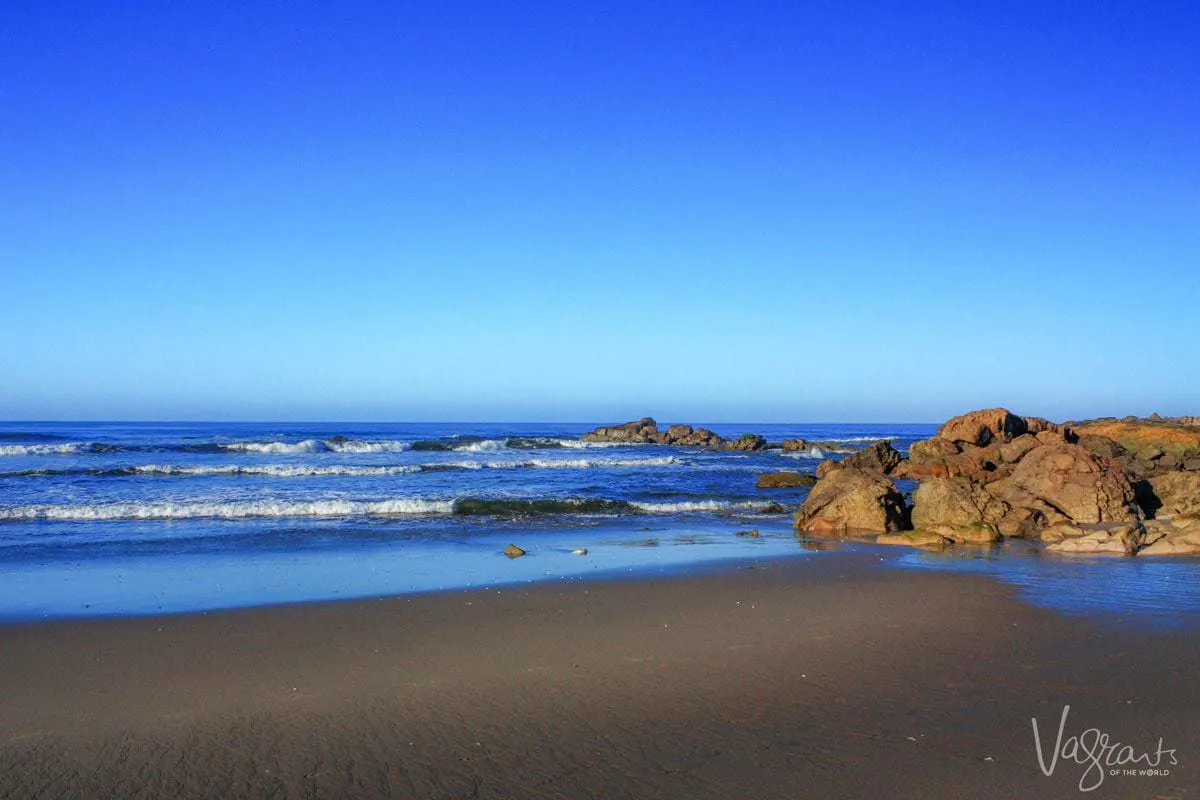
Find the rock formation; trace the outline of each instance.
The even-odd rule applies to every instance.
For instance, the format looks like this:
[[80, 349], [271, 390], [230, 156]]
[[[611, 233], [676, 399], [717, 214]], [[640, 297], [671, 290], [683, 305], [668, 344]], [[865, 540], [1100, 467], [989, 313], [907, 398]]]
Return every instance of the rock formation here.
[[600, 427], [584, 435], [581, 440], [588, 442], [600, 442], [634, 444], [662, 444], [682, 446], [719, 447], [726, 442], [721, 436], [707, 429], [680, 424], [672, 425], [664, 432], [659, 429], [654, 419], [647, 417], [639, 420], [609, 427]]
[[[1038, 539], [1057, 552], [1145, 554], [1200, 552], [1200, 469], [1193, 472], [1186, 448], [1200, 441], [1200, 429], [1163, 421], [1116, 421], [1084, 424], [1078, 429], [996, 408], [966, 414], [947, 421], [931, 439], [913, 444], [906, 460], [877, 445], [838, 463], [822, 462], [817, 471], [819, 480], [796, 518], [797, 531], [828, 533], [886, 531], [880, 543], [920, 546], [990, 543], [1009, 536]], [[919, 481], [910, 509], [896, 508], [889, 475]], [[1129, 448], [1135, 444], [1144, 448], [1148, 440], [1167, 456]], [[1148, 521], [1156, 512], [1161, 519]]]
[[811, 486], [817, 482], [816, 476], [790, 471], [779, 471], [781, 472], [766, 473], [759, 475], [756, 481], [756, 486], [760, 489], [793, 488]]
[[831, 472], [816, 484], [796, 514], [795, 525], [798, 530], [811, 533], [841, 535], [860, 533], [879, 533], [900, 531], [908, 528], [908, 515], [903, 496], [890, 479], [881, 473], [852, 468], [841, 468]]

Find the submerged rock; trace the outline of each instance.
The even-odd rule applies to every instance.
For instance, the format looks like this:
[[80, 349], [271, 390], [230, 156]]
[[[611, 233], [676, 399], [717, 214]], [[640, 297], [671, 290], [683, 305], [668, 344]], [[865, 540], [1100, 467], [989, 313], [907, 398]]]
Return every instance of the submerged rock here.
[[815, 476], [792, 471], [781, 471], [779, 472], [760, 474], [755, 482], [758, 489], [795, 488], [811, 486], [818, 482]]

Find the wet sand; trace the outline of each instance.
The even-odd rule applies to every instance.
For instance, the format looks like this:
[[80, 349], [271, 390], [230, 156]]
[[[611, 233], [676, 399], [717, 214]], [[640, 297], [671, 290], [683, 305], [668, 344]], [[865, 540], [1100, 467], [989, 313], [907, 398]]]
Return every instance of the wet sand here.
[[[885, 569], [868, 553], [744, 564], [707, 574], [647, 580], [572, 583], [166, 617], [15, 625], [0, 627], [0, 797], [99, 798], [815, 798], [1194, 798], [1200, 785], [1199, 630], [1123, 626], [1110, 621], [1068, 618], [1013, 600], [1010, 588], [977, 576]], [[1064, 704], [1072, 706], [1064, 738], [1093, 726], [1140, 751], [1170, 748], [1178, 761], [1167, 777], [1109, 775], [1088, 794], [1077, 787], [1087, 767], [1060, 759], [1051, 778], [1039, 770], [1029, 718], [1039, 717], [1048, 758]]]

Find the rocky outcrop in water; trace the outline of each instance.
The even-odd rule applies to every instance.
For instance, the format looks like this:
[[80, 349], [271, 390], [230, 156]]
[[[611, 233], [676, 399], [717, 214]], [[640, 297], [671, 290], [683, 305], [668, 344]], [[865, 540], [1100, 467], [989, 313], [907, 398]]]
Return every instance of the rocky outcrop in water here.
[[694, 428], [689, 425], [680, 424], [672, 425], [665, 431], [660, 430], [654, 419], [647, 417], [639, 420], [609, 427], [600, 427], [584, 435], [581, 439], [586, 442], [599, 442], [633, 444], [661, 444], [681, 446], [719, 447], [726, 442], [721, 436], [705, 428]]
[[795, 516], [795, 525], [798, 531], [824, 535], [847, 535], [901, 531], [908, 527], [908, 513], [903, 496], [892, 481], [882, 473], [853, 468], [841, 468], [832, 471], [816, 484]]
[[754, 434], [743, 434], [736, 439], [723, 441], [719, 446], [720, 449], [728, 451], [737, 451], [750, 452], [763, 450], [767, 448], [767, 443], [764, 437]]
[[[1200, 470], [1193, 471], [1187, 449], [1200, 440], [1200, 430], [1173, 422], [1146, 420], [1090, 423], [1078, 428], [995, 408], [966, 414], [947, 421], [931, 439], [913, 444], [907, 459], [899, 460], [877, 445], [839, 463], [823, 462], [816, 470], [820, 480], [797, 516], [797, 530], [822, 532], [887, 530], [880, 543], [933, 546], [939, 543], [987, 544], [1009, 536], [1042, 540], [1049, 550], [1067, 553], [1177, 554], [1200, 551], [1200, 521]], [[890, 475], [920, 481], [909, 508], [902, 508], [884, 521], [873, 509], [885, 495]], [[1130, 451], [1130, 445], [1146, 447], [1150, 441], [1158, 451]]]
[[781, 472], [766, 473], [759, 475], [756, 481], [757, 488], [765, 489], [800, 488], [814, 485], [818, 479], [814, 476], [793, 471], [779, 471]]

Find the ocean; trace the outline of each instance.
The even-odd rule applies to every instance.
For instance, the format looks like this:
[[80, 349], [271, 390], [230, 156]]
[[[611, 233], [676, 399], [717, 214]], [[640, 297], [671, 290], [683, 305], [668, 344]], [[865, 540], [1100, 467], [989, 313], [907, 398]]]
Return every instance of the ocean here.
[[[827, 453], [817, 448], [800, 454], [711, 452], [694, 448], [590, 444], [580, 438], [596, 424], [29, 423], [0, 423], [0, 619], [173, 612], [483, 586], [636, 570], [685, 568], [699, 562], [797, 551], [789, 517], [807, 490], [757, 490], [756, 475], [785, 468], [810, 473]], [[852, 445], [888, 437], [900, 448], [933, 432], [928, 425], [711, 425], [724, 436], [759, 432], [775, 444], [792, 436]], [[512, 542], [529, 555], [511, 561], [501, 553]], [[735, 535], [757, 529], [758, 537]]]
[[[597, 424], [0, 423], [0, 621], [169, 613], [482, 587], [502, 588], [526, 582], [664, 574], [735, 561], [777, 557], [822, 557], [835, 550], [864, 546], [796, 538], [790, 520], [808, 489], [758, 490], [756, 476], [781, 469], [812, 473], [821, 459], [875, 439], [889, 439], [900, 451], [935, 432], [934, 425], [896, 424], [707, 425], [728, 438], [756, 432], [775, 444], [794, 436], [831, 444], [802, 451], [718, 452], [695, 448], [587, 443], [580, 437]], [[1196, 564], [1051, 558], [1016, 544], [1003, 559], [994, 551], [950, 549], [945, 556], [883, 547], [890, 562], [905, 567], [983, 571], [1017, 584], [1033, 601], [1071, 611], [1094, 609], [1110, 614], [1118, 600], [1166, 616], [1200, 611], [1200, 570]], [[502, 554], [511, 543], [528, 554], [512, 560]]]

